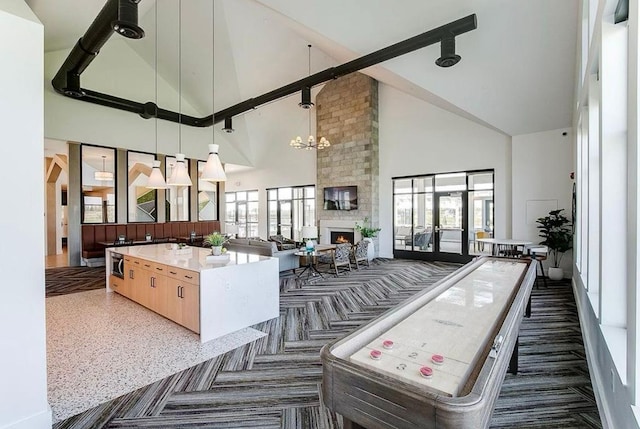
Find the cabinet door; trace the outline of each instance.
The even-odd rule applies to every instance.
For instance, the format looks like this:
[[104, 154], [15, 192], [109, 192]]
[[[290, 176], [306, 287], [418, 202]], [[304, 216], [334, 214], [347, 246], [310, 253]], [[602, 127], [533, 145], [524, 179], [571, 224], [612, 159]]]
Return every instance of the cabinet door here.
[[167, 281], [166, 276], [153, 273], [149, 273], [150, 277], [149, 305], [150, 309], [163, 316], [167, 317], [168, 310]]
[[199, 334], [200, 319], [199, 316], [200, 303], [199, 298], [199, 287], [200, 286], [188, 283], [183, 283], [181, 296], [182, 306], [182, 320], [181, 324], [187, 328]]
[[181, 281], [175, 278], [167, 277], [165, 286], [166, 308], [166, 317], [169, 319], [181, 324], [182, 312], [182, 301], [180, 297], [181, 293]]

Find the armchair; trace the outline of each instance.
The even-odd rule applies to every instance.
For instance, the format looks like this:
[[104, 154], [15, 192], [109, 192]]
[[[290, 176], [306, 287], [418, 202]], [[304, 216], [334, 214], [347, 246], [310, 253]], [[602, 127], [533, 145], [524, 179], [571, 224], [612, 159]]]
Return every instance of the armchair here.
[[357, 269], [359, 269], [359, 263], [362, 262], [362, 263], [366, 262], [366, 263], [369, 268], [368, 251], [368, 241], [360, 240], [353, 248], [352, 255]]
[[276, 243], [278, 250], [288, 250], [295, 249], [297, 246], [295, 241], [285, 237], [280, 234], [276, 235], [268, 236], [268, 241], [272, 241]]
[[331, 267], [332, 265], [337, 276], [339, 276], [339, 271], [338, 267], [348, 267], [348, 270], [351, 271], [351, 253], [352, 245], [349, 243], [345, 243], [343, 244], [337, 244], [335, 250], [327, 254], [322, 254], [317, 257], [317, 262], [320, 263], [327, 264]]

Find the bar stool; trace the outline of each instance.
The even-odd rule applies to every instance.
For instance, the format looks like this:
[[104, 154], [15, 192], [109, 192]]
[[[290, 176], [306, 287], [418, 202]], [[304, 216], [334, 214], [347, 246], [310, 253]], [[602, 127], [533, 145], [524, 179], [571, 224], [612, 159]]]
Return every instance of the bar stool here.
[[[546, 260], [547, 256], [548, 248], [545, 246], [538, 246], [534, 247], [528, 247], [526, 250], [528, 254], [523, 255], [523, 259], [532, 260], [537, 261], [540, 269], [540, 276], [543, 280], [544, 286], [546, 288], [548, 287], [547, 282], [547, 278], [544, 272], [542, 261]], [[535, 287], [538, 287], [538, 276], [536, 276]]]

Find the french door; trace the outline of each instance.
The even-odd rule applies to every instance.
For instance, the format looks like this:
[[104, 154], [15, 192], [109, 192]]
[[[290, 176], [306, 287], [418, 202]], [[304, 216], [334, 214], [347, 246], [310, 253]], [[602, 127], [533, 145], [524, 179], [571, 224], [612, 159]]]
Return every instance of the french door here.
[[482, 253], [475, 238], [491, 236], [493, 229], [493, 170], [440, 174], [393, 179], [394, 221], [394, 257], [401, 258], [444, 261], [465, 263]]
[[472, 258], [468, 251], [468, 242], [465, 233], [468, 229], [468, 222], [467, 191], [457, 191], [455, 192], [436, 192], [434, 198], [434, 218], [433, 233], [434, 250], [432, 255], [434, 260], [458, 262], [469, 262]]

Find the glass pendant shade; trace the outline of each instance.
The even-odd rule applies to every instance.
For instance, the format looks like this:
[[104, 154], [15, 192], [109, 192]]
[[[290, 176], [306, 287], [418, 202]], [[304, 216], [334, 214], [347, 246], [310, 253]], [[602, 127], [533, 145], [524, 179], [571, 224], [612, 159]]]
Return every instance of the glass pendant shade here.
[[172, 186], [192, 186], [192, 182], [189, 175], [187, 165], [186, 167], [185, 155], [180, 153], [176, 154], [176, 164], [172, 172], [171, 176], [168, 180], [168, 184]]
[[219, 145], [215, 144], [209, 144], [209, 154], [203, 171], [200, 178], [207, 181], [214, 182], [222, 181], [226, 181], [226, 174], [223, 168], [219, 158], [218, 153]]
[[161, 161], [154, 160], [152, 165], [152, 170], [147, 183], [147, 188], [154, 189], [167, 189], [168, 187], [163, 176], [161, 171], [159, 167], [160, 167]]

